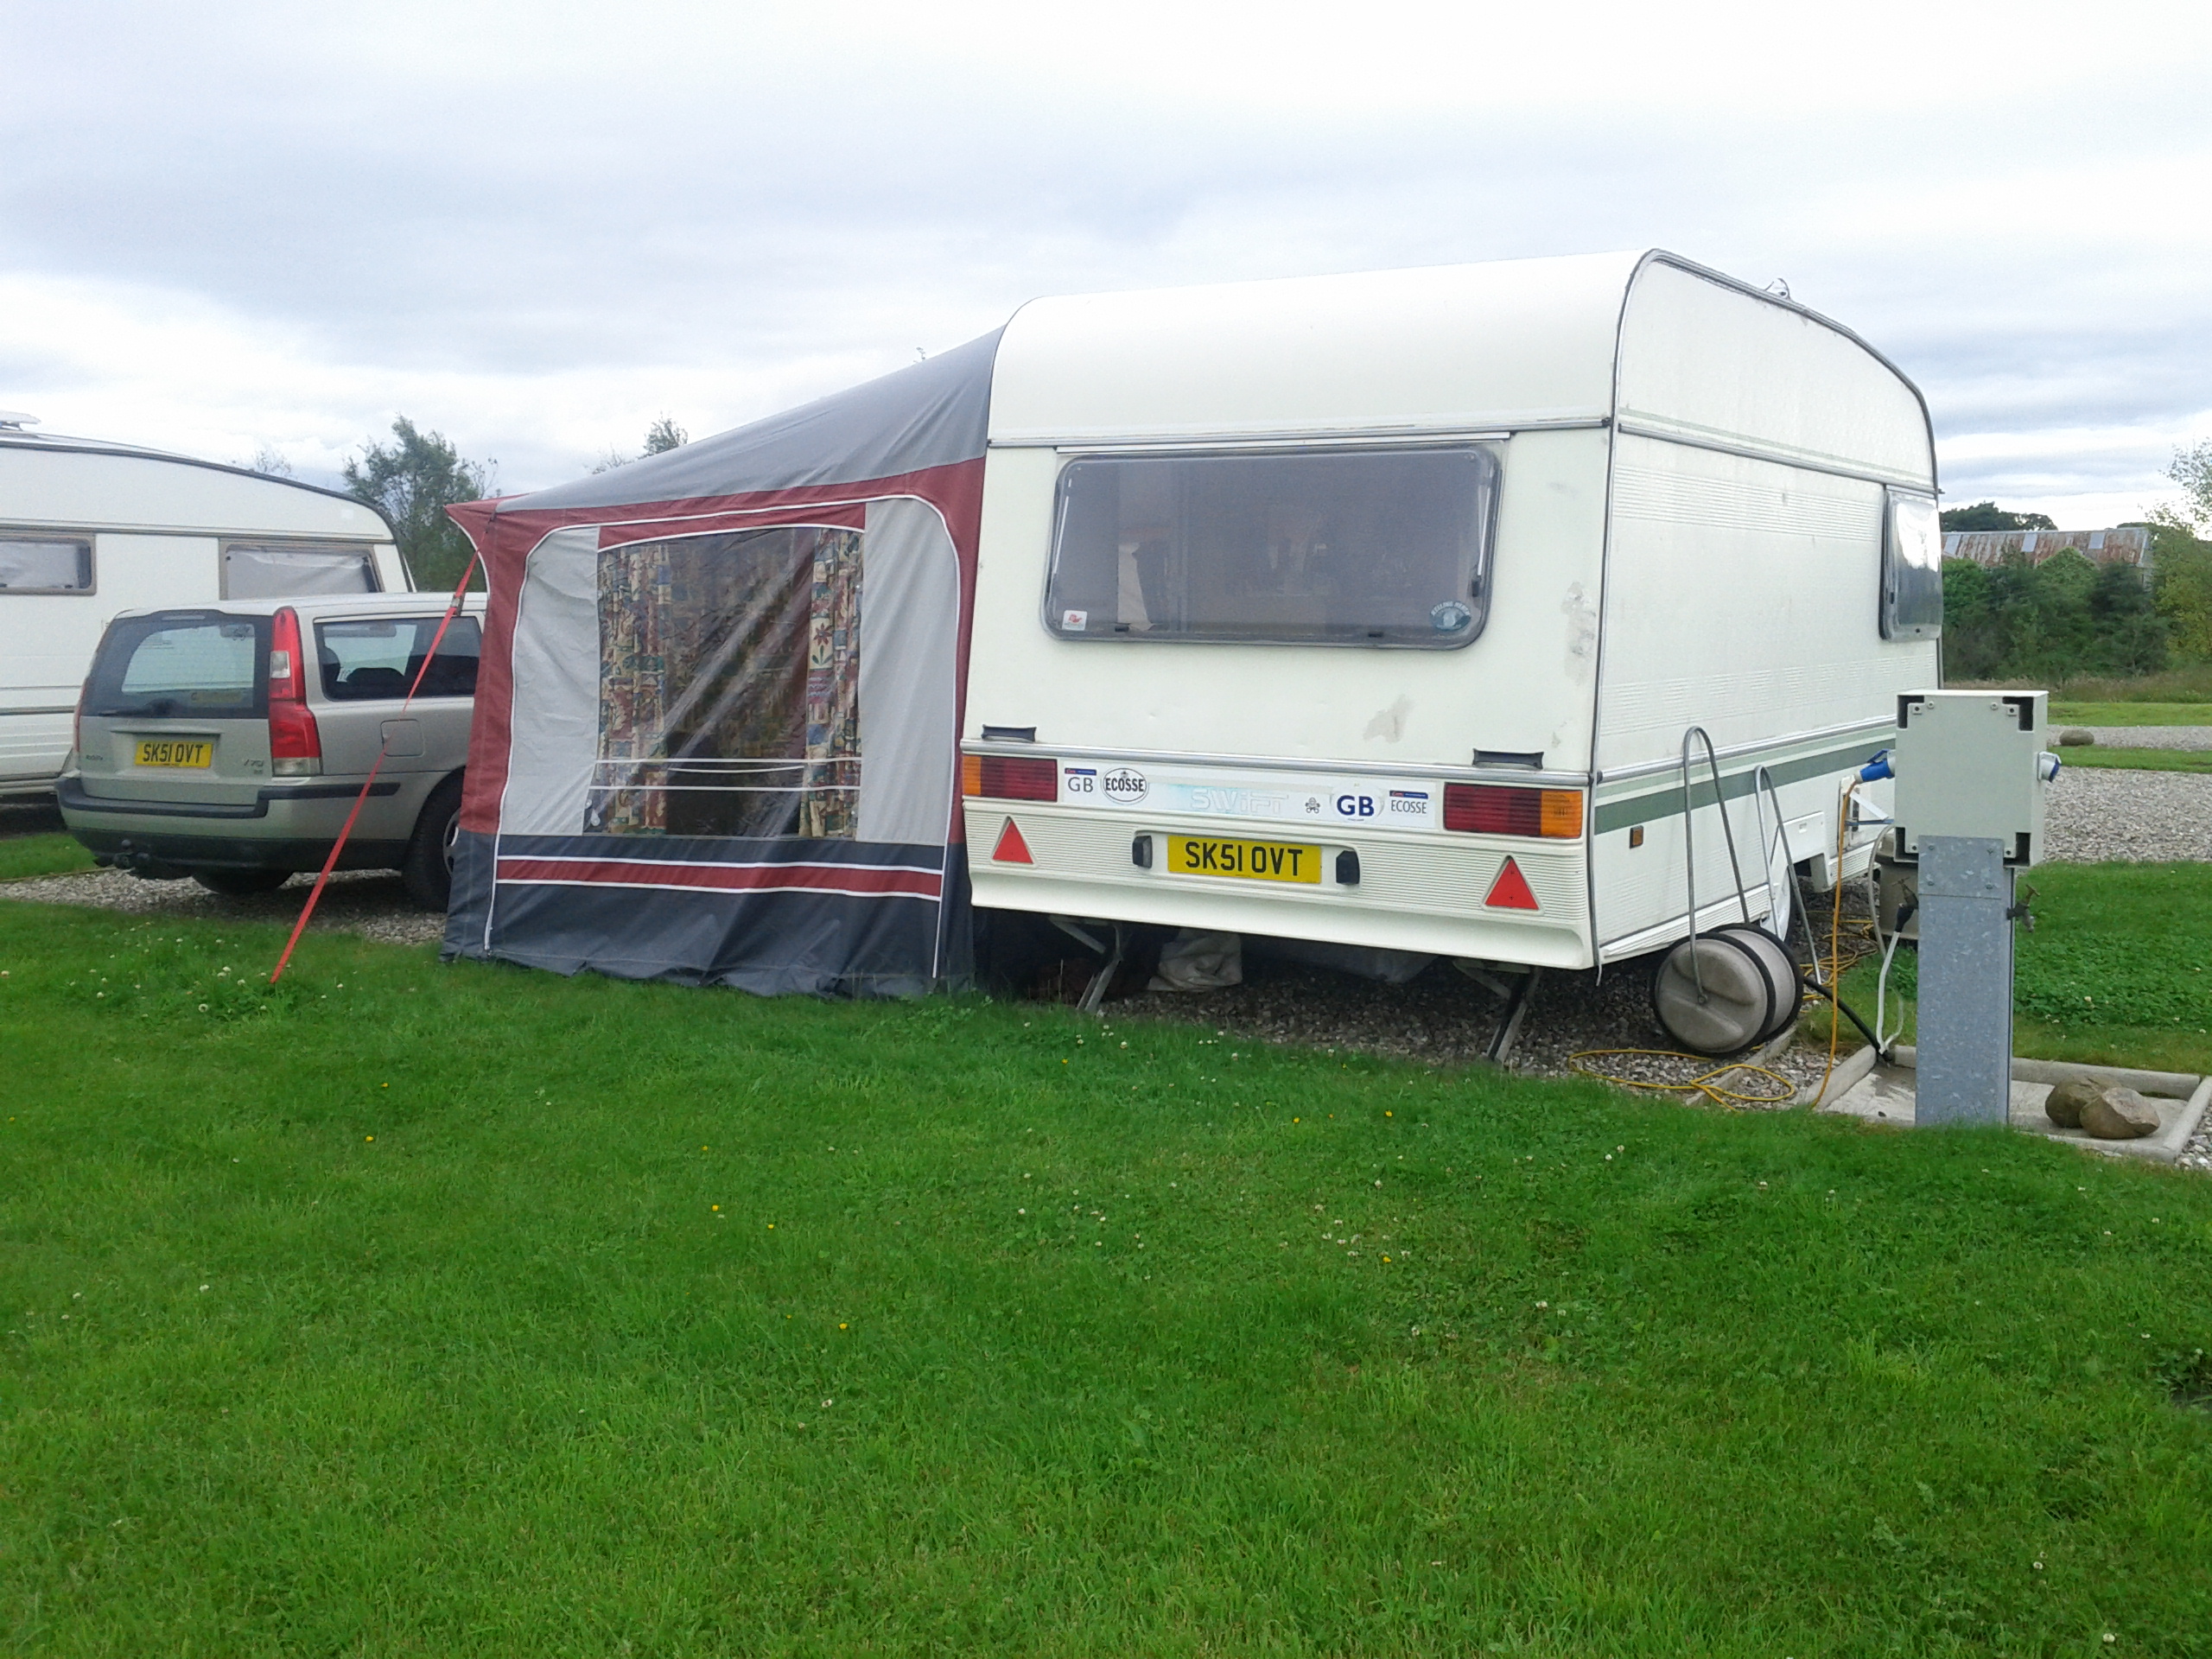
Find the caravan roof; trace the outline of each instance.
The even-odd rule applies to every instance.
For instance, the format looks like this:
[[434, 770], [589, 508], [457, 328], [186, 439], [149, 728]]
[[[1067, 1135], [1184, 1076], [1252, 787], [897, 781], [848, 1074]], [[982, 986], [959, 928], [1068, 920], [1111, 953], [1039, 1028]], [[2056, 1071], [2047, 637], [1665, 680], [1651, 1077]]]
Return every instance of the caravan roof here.
[[[165, 532], [288, 534], [388, 543], [393, 532], [377, 510], [341, 492], [246, 468], [123, 442], [35, 432], [0, 424], [0, 522], [25, 526], [48, 524], [73, 528]], [[160, 469], [160, 488], [118, 487], [115, 461], [144, 462]]]
[[[1023, 307], [1006, 327], [992, 374], [989, 439], [994, 446], [1112, 444], [1437, 434], [1641, 423], [1672, 438], [1749, 445], [1776, 460], [1878, 473], [1900, 483], [1932, 484], [1935, 458], [1923, 403], [1903, 373], [1851, 331], [1794, 302], [1664, 252], [1624, 252], [1042, 299]], [[1928, 441], [1901, 448], [1893, 420], [1864, 421], [1858, 395], [1805, 398], [1802, 378], [1778, 386], [1762, 365], [1802, 359], [1808, 348], [1821, 360], [1821, 381], [1906, 411]]]

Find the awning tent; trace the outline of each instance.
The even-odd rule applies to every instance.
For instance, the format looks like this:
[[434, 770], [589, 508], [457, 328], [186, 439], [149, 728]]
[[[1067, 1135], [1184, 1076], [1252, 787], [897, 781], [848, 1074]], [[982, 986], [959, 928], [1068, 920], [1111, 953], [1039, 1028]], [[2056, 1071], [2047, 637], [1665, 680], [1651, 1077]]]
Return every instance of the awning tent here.
[[552, 969], [730, 985], [765, 994], [906, 995], [958, 983], [971, 969], [957, 762], [992, 372], [997, 334], [840, 394], [563, 486], [453, 510], [484, 558], [491, 594], [444, 953]]

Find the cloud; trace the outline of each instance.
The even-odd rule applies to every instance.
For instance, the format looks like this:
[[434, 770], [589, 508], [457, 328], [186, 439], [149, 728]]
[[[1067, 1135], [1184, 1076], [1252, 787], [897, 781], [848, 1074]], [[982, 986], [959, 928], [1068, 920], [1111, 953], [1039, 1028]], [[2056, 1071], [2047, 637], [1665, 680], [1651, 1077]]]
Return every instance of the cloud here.
[[467, 5], [175, 8], [121, 4], [10, 9], [0, 27], [11, 71], [0, 177], [0, 399], [83, 429], [236, 456], [268, 442], [313, 468], [408, 412], [526, 487], [569, 477], [665, 410], [702, 434], [817, 394], [994, 327], [1032, 294], [1658, 245], [1796, 293], [1880, 344], [1929, 394], [1954, 492], [2048, 485], [2155, 492], [2165, 453], [2206, 419], [2211, 233], [2193, 206], [2211, 156], [2212, 22], [2161, 6], [1738, 7], [1264, 6]]

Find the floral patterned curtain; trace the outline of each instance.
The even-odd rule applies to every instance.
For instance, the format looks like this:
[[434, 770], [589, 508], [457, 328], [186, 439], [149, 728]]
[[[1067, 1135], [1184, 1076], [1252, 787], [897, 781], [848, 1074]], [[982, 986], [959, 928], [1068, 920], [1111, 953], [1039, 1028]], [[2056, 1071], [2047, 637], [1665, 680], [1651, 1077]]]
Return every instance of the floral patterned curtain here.
[[740, 836], [851, 836], [855, 833], [859, 760], [857, 651], [861, 537], [858, 531], [799, 527], [634, 545], [601, 554], [601, 760], [586, 825], [602, 833]]
[[856, 830], [860, 756], [857, 690], [861, 556], [861, 535], [851, 531], [821, 532], [814, 549], [812, 598], [809, 640], [805, 751], [810, 766], [798, 832], [803, 837], [853, 838]]

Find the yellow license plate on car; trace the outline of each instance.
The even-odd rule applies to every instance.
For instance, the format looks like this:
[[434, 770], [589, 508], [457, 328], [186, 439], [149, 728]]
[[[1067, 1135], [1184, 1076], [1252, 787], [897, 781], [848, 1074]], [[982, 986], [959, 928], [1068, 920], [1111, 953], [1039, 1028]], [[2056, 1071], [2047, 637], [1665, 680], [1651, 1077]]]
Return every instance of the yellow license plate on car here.
[[1169, 836], [1167, 868], [1170, 874], [1207, 875], [1272, 881], [1319, 884], [1321, 880], [1322, 850], [1317, 846], [1207, 837]]
[[207, 768], [212, 765], [212, 742], [205, 740], [185, 741], [142, 740], [137, 744], [136, 764], [142, 766], [193, 768]]

